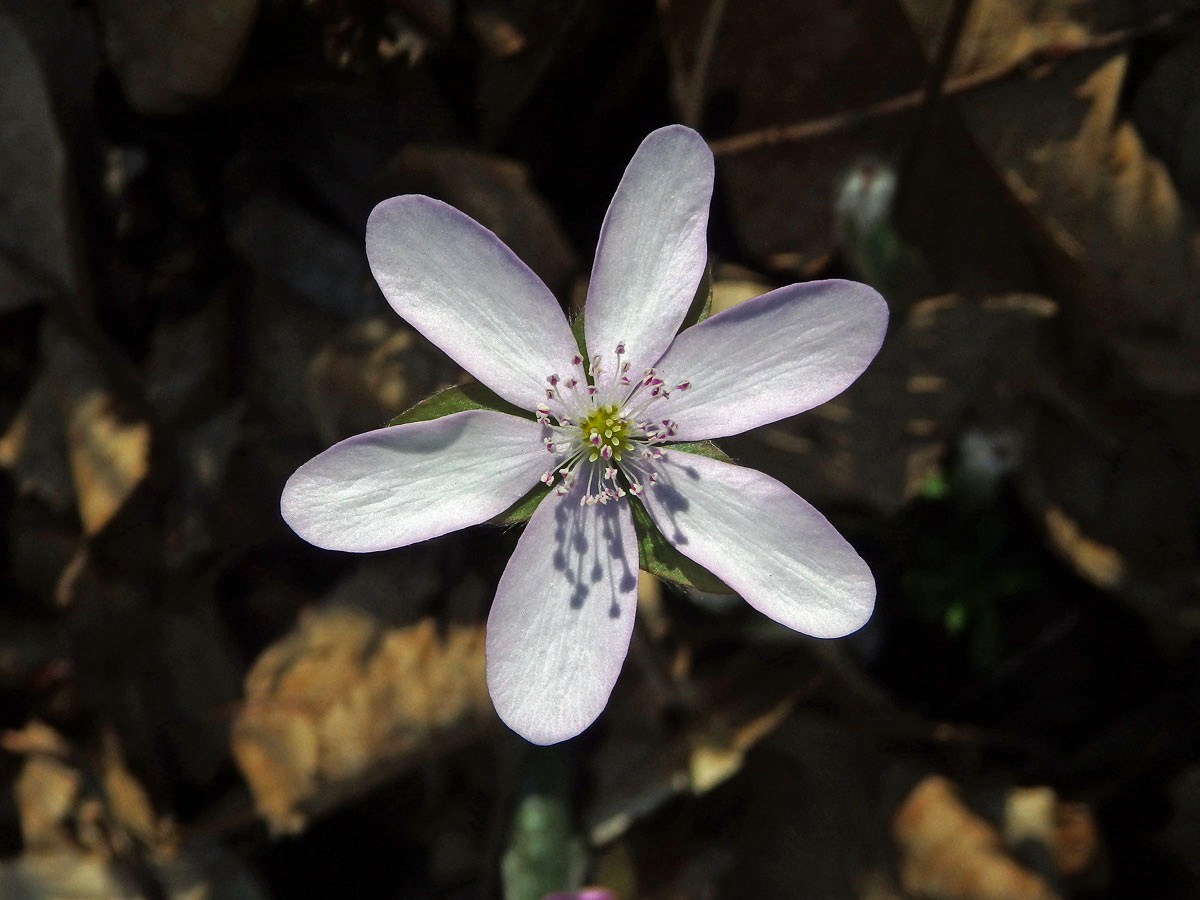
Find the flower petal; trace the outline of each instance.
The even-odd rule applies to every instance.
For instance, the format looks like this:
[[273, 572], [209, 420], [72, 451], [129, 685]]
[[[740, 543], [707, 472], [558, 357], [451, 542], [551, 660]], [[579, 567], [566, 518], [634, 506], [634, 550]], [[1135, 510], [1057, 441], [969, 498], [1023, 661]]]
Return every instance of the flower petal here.
[[409, 545], [479, 523], [501, 513], [532, 488], [550, 465], [541, 440], [543, 428], [534, 422], [494, 411], [465, 411], [436, 419], [380, 429], [345, 439], [301, 466], [287, 481], [280, 501], [283, 518], [302, 538], [324, 549], [369, 552]]
[[648, 488], [642, 500], [656, 526], [681, 553], [708, 569], [762, 613], [788, 627], [818, 637], [838, 637], [853, 632], [866, 623], [874, 607], [875, 585], [870, 569], [851, 546], [820, 513], [784, 485], [761, 472], [678, 451], [665, 450], [658, 483]]
[[652, 408], [655, 415], [670, 416], [677, 424], [677, 440], [691, 440], [729, 436], [808, 410], [838, 395], [857, 379], [878, 352], [886, 331], [889, 310], [883, 298], [869, 286], [845, 280], [827, 280], [785, 286], [723, 311], [680, 333], [656, 366], [668, 384], [688, 380], [692, 386]]
[[625, 502], [580, 507], [579, 500], [588, 479], [580, 478], [574, 490], [562, 497], [553, 492], [535, 511], [500, 581], [487, 623], [486, 668], [489, 690], [498, 715], [513, 730], [535, 744], [551, 744], [573, 737], [588, 727], [604, 709], [627, 653], [635, 616], [637, 577], [637, 544], [630, 510]]
[[644, 139], [628, 166], [614, 196], [601, 229], [585, 309], [586, 342], [589, 355], [602, 354], [611, 367], [617, 344], [624, 343], [632, 371], [638, 374], [655, 364], [678, 330], [703, 275], [707, 257], [706, 233], [713, 182], [713, 155], [702, 138], [689, 127], [676, 125], [658, 129]]
[[366, 248], [372, 273], [393, 309], [471, 374], [505, 399], [529, 411], [545, 398], [545, 379], [552, 373], [568, 371], [578, 348], [561, 309], [549, 289], [498, 237], [466, 215], [440, 201], [420, 195], [406, 195], [385, 200], [374, 208], [367, 223]]

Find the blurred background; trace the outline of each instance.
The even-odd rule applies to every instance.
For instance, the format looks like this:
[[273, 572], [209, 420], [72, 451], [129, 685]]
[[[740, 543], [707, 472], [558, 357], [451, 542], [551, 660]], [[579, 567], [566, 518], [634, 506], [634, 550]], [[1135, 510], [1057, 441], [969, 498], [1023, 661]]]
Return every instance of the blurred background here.
[[[306, 900], [310, 898], [539, 898], [549, 892], [601, 884], [620, 900], [736, 898], [1179, 898], [1200, 896], [1200, 227], [1200, 10], [1192, 0], [3, 0], [0, 9], [0, 891], [3, 900]], [[483, 527], [365, 558], [310, 548], [279, 520], [279, 491], [292, 469], [336, 440], [374, 427], [464, 375], [387, 308], [365, 266], [363, 225], [374, 202], [407, 191], [440, 196], [496, 231], [573, 310], [580, 307], [601, 218], [627, 160], [649, 130], [677, 120], [701, 130], [717, 157], [710, 249], [716, 308], [794, 281], [839, 275], [871, 282], [890, 299], [893, 324], [878, 360], [849, 392], [804, 416], [721, 442], [731, 456], [785, 481], [832, 519], [871, 564], [880, 586], [875, 619], [851, 639], [824, 643], [783, 630], [733, 598], [682, 592], [642, 575], [635, 641], [608, 710], [584, 736], [553, 749], [531, 748], [497, 722], [483, 683], [483, 620], [518, 530]]]

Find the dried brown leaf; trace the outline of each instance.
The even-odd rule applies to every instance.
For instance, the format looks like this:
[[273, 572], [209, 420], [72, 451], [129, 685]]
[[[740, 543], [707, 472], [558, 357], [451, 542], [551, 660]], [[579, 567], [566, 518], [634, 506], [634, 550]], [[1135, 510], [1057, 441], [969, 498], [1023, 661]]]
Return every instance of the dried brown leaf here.
[[66, 153], [41, 68], [28, 41], [12, 19], [0, 15], [0, 265], [0, 311], [13, 309], [54, 292], [72, 293], [78, 286], [77, 258], [69, 211], [73, 193], [69, 180]]
[[[1092, 0], [1082, 3], [1071, 0], [973, 0], [948, 74], [951, 79], [1000, 70], [1038, 53], [1054, 56], [1098, 35], [1144, 23], [1161, 14], [1177, 10], [1182, 5], [1174, 0], [1144, 0], [1135, 4], [1124, 0]], [[929, 57], [935, 53], [953, 0], [899, 0]]]
[[75, 810], [84, 781], [83, 774], [58, 756], [36, 753], [30, 755], [15, 783], [14, 792], [20, 818], [22, 837], [26, 848], [38, 851], [71, 846], [69, 820]]
[[179, 113], [222, 90], [234, 71], [258, 11], [259, 0], [186, 0], [165, 4], [151, 0], [102, 0], [97, 8], [111, 53], [109, 57], [132, 106], [142, 113]]
[[937, 900], [1055, 900], [1058, 896], [1041, 877], [1023, 868], [1005, 853], [1001, 836], [994, 827], [966, 806], [952, 783], [940, 776], [928, 776], [912, 790], [894, 817], [892, 830], [900, 855], [900, 875], [905, 891], [911, 895]]
[[194, 842], [174, 856], [148, 864], [139, 883], [127, 868], [116, 865], [102, 856], [77, 850], [64, 850], [45, 854], [27, 853], [13, 860], [0, 862], [0, 896], [25, 900], [137, 900], [262, 900], [265, 896], [256, 881], [236, 858], [213, 844]]
[[1133, 125], [1118, 118], [1118, 103], [1128, 63], [1121, 54], [1102, 61], [1084, 58], [1065, 65], [1046, 81], [1013, 83], [982, 91], [962, 108], [970, 127], [992, 157], [1015, 198], [1040, 225], [1043, 244], [1059, 281], [1087, 318], [1088, 327], [1104, 338], [1145, 387], [1185, 395], [1200, 390], [1200, 384], [1190, 363], [1200, 346], [1200, 307], [1195, 302], [1195, 285], [1200, 279], [1200, 234], [1194, 214], [1182, 203], [1163, 164], [1148, 154]]
[[[824, 0], [802, 3], [756, 0], [731, 7], [722, 18], [707, 68], [707, 90], [703, 93], [716, 110], [731, 110], [733, 120], [720, 123], [733, 134], [784, 124], [819, 119], [870, 105], [920, 86], [925, 63], [894, 0], [871, 0], [850, 4]], [[837, 186], [850, 167], [863, 158], [889, 158], [909, 130], [904, 120], [892, 116], [805, 143], [769, 145], [722, 157], [720, 171], [727, 216], [741, 245], [759, 262], [776, 260], [802, 273], [822, 269], [838, 245], [833, 211]], [[659, 6], [675, 80], [691, 81], [698, 47], [702, 46], [709, 3], [669, 2]]]
[[[1113, 0], [1085, 4], [1028, 0], [975, 0], [957, 48], [951, 78], [974, 77], [1032, 59], [1064, 60], [1042, 77], [1009, 78], [963, 96], [957, 104], [972, 135], [1035, 229], [1043, 255], [1063, 292], [1086, 317], [1087, 328], [1099, 335], [1133, 375], [1151, 389], [1182, 395], [1200, 393], [1200, 307], [1193, 301], [1200, 272], [1200, 234], [1194, 214], [1182, 203], [1166, 167], [1147, 151], [1135, 127], [1119, 114], [1129, 57], [1123, 52], [1079, 53], [1079, 49], [1118, 31], [1145, 27], [1163, 14], [1179, 11], [1181, 4], [1168, 0], [1134, 4]], [[950, 0], [901, 0], [930, 53]]]
[[64, 512], [73, 505], [75, 492], [66, 450], [65, 428], [59, 405], [59, 389], [53, 373], [44, 370], [34, 382], [19, 411], [0, 440], [0, 467], [10, 470], [18, 490], [23, 495], [36, 497], [55, 511]]
[[97, 534], [110, 521], [146, 475], [148, 468], [150, 429], [146, 422], [126, 419], [118, 409], [111, 394], [99, 387], [70, 399], [67, 424], [69, 454], [81, 521], [87, 534]]
[[323, 440], [330, 444], [348, 436], [381, 427], [393, 417], [462, 377], [461, 370], [440, 351], [395, 316], [379, 316], [356, 322], [338, 335], [319, 351], [309, 366], [307, 381], [308, 397], [313, 419]]
[[[24, 472], [29, 490], [54, 496], [59, 434], [53, 420], [63, 423], [74, 500], [86, 535], [95, 535], [103, 529], [148, 474], [151, 432], [148, 423], [131, 415], [90, 351], [68, 333], [52, 325], [45, 329], [43, 342], [47, 359], [45, 381], [29, 396], [28, 420], [5, 438], [5, 454]], [[52, 390], [57, 399], [57, 410], [47, 408], [42, 390]]]
[[1112, 589], [1120, 588], [1127, 578], [1127, 563], [1118, 551], [1091, 538], [1082, 532], [1078, 523], [1072, 519], [1058, 506], [1052, 505], [1045, 510], [1045, 529], [1052, 546], [1067, 559], [1081, 576], [1101, 587]]
[[471, 624], [441, 628], [432, 617], [392, 628], [363, 608], [329, 604], [308, 612], [292, 632], [261, 655], [246, 680], [246, 700], [233, 725], [233, 753], [252, 791], [258, 811], [276, 832], [296, 832], [304, 827], [309, 817], [411, 766], [418, 759], [467, 738], [494, 719], [483, 673], [483, 626]]

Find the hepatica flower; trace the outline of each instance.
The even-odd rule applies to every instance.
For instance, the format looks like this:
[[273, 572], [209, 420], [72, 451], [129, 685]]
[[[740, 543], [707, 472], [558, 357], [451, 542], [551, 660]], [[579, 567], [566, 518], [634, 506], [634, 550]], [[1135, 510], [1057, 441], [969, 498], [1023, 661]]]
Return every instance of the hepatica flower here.
[[586, 729], [604, 708], [624, 660], [634, 623], [639, 555], [633, 504], [640, 503], [664, 539], [772, 619], [809, 635], [837, 638], [860, 628], [872, 611], [876, 588], [868, 567], [822, 515], [780, 482], [759, 472], [695, 452], [697, 441], [733, 435], [807, 410], [839, 394], [862, 373], [882, 344], [888, 316], [883, 298], [864, 284], [834, 280], [791, 285], [764, 294], [679, 331], [705, 272], [707, 220], [713, 182], [713, 157], [699, 134], [680, 125], [650, 133], [629, 163], [603, 223], [584, 312], [585, 357], [551, 291], [495, 235], [453, 207], [424, 196], [401, 196], [379, 203], [368, 220], [366, 246], [372, 272], [392, 308], [495, 394], [524, 414], [475, 408], [347, 438], [300, 467], [285, 485], [282, 516], [300, 536], [319, 547], [360, 553], [402, 547], [493, 519], [542, 483], [551, 487], [533, 513], [502, 576], [487, 623], [487, 682], [497, 713], [511, 728], [535, 744], [557, 743]]

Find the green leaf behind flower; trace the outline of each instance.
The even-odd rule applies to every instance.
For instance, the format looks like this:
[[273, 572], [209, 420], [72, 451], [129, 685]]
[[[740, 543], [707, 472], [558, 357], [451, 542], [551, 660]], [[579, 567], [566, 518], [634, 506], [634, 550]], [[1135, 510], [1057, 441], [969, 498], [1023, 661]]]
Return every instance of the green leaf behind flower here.
[[431, 420], [455, 413], [470, 410], [489, 410], [502, 412], [526, 419], [533, 419], [534, 415], [508, 402], [477, 381], [462, 385], [450, 387], [437, 392], [389, 420], [388, 426]]
[[506, 526], [522, 524], [529, 520], [538, 506], [546, 497], [553, 488], [540, 482], [520, 499], [502, 513], [489, 520], [487, 524]]
[[711, 441], [699, 441], [674, 443], [662, 445], [667, 449], [691, 453], [729, 464], [736, 465], [735, 461]]
[[[735, 593], [716, 576], [682, 554], [666, 539], [652, 521], [640, 502], [635, 500], [631, 503], [638, 540], [640, 567], [663, 580], [685, 587], [692, 587], [706, 592], [727, 594]], [[737, 464], [712, 441], [695, 441], [664, 445], [666, 449], [692, 453], [729, 464]]]
[[713, 294], [711, 261], [707, 261], [704, 272], [690, 307], [681, 324], [680, 331], [699, 323], [711, 315], [711, 311]]
[[[434, 394], [388, 421], [389, 426], [432, 420], [446, 415], [469, 410], [485, 410], [496, 411], [532, 420], [532, 414], [509, 403], [478, 382], [474, 382], [463, 385], [447, 388]], [[490, 520], [490, 524], [511, 525], [525, 523], [549, 491], [549, 486], [538, 484], [506, 511]]]
[[629, 497], [638, 541], [639, 567], [661, 579], [685, 587], [691, 587], [705, 592], [729, 594], [734, 592], [717, 577], [682, 554], [666, 539], [654, 524], [640, 501]]

